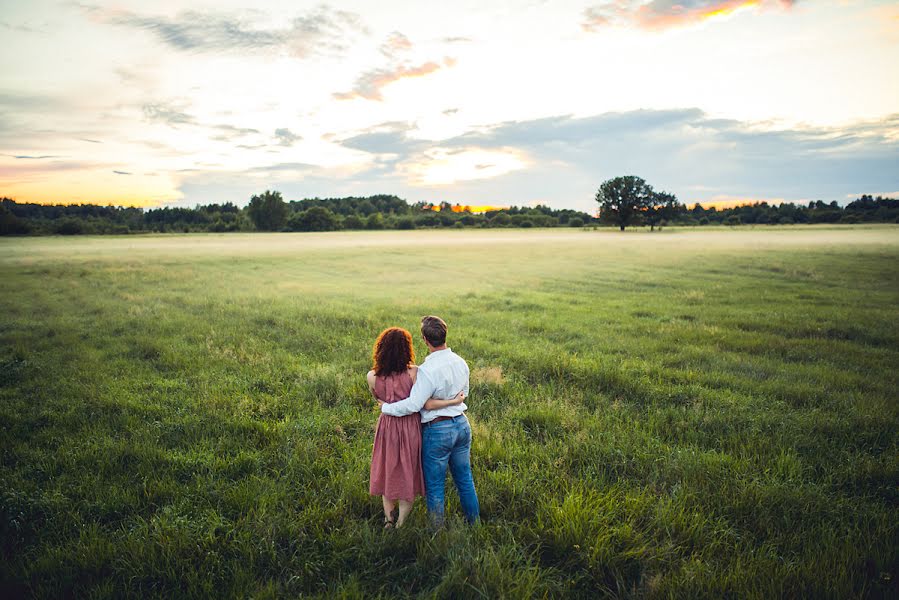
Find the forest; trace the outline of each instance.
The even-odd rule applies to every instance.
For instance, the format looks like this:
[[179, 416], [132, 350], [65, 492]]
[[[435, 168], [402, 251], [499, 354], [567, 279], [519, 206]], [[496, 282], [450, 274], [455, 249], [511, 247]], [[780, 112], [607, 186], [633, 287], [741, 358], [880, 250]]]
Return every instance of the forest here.
[[[182, 207], [145, 208], [86, 204], [49, 204], [21, 203], [9, 198], [0, 199], [0, 235], [32, 235], [121, 234], [157, 232], [315, 231], [441, 228], [508, 228], [605, 226], [615, 224], [599, 211], [594, 215], [570, 209], [556, 209], [545, 205], [501, 207], [476, 213], [463, 204], [409, 202], [392, 194], [363, 197], [319, 198], [285, 201], [277, 190], [253, 196], [244, 208], [230, 202]], [[843, 207], [836, 202], [811, 201], [807, 204], [758, 202], [736, 207], [719, 209], [696, 204], [691, 207], [675, 202], [673, 207], [657, 225], [728, 225], [783, 225], [787, 224], [899, 222], [899, 200], [878, 196], [864, 195]], [[648, 215], [636, 214], [630, 225], [649, 225]]]

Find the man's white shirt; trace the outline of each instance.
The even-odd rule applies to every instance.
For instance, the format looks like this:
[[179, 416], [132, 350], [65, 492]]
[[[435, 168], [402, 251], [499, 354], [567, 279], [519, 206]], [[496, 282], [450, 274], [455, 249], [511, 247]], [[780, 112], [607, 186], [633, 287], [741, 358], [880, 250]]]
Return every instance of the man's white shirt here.
[[381, 409], [384, 414], [395, 416], [404, 416], [421, 411], [421, 423], [427, 423], [440, 416], [454, 417], [463, 414], [467, 407], [465, 403], [450, 406], [437, 410], [424, 410], [423, 407], [429, 398], [450, 399], [457, 395], [460, 391], [464, 391], [467, 398], [469, 391], [469, 368], [466, 362], [449, 348], [430, 353], [418, 368], [417, 376], [408, 398], [389, 404], [383, 404]]

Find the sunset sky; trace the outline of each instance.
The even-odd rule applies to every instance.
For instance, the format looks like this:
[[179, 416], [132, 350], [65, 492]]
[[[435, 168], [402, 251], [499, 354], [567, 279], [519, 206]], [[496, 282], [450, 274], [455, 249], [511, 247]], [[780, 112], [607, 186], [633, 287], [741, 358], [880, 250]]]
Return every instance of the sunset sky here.
[[321, 3], [219, 0], [91, 1], [0, 0], [0, 27], [5, 45], [0, 57], [0, 196], [45, 203], [84, 202], [148, 206], [228, 202], [245, 205], [252, 194], [275, 188], [287, 199], [389, 193], [410, 200], [478, 205], [545, 204], [593, 211], [593, 195], [603, 179], [633, 173], [686, 202], [849, 200], [863, 193], [899, 195], [899, 3], [872, 1], [650, 1], [343, 2]]

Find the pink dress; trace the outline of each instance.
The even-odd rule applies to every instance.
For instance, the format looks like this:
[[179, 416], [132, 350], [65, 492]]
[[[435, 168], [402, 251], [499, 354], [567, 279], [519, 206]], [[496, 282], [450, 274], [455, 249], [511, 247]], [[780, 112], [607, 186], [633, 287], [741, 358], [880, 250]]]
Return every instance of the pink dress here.
[[[401, 417], [396, 417], [384, 414], [380, 415], [377, 424], [372, 455], [370, 478], [370, 495], [385, 496], [391, 500], [400, 500], [413, 501], [416, 495], [424, 496], [424, 484], [421, 461], [421, 429], [419, 412]], [[375, 396], [380, 400], [390, 403], [407, 398], [414, 383], [407, 371], [386, 376], [377, 376], [375, 382]]]

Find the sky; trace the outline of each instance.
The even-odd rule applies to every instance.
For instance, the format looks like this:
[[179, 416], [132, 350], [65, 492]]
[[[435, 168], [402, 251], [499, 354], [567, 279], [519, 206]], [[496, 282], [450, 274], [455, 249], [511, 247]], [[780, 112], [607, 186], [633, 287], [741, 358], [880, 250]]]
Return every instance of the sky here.
[[287, 199], [395, 194], [411, 202], [449, 202], [475, 206], [546, 205], [594, 212], [594, 194], [604, 179], [635, 174], [686, 203], [849, 201], [864, 193], [899, 196], [899, 2], [841, 0], [649, 0], [396, 2], [391, 0], [323, 3], [219, 0], [94, 1], [0, 0], [0, 194], [21, 202], [175, 206], [230, 202], [244, 206], [252, 195], [274, 188]]

